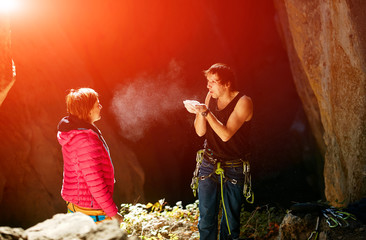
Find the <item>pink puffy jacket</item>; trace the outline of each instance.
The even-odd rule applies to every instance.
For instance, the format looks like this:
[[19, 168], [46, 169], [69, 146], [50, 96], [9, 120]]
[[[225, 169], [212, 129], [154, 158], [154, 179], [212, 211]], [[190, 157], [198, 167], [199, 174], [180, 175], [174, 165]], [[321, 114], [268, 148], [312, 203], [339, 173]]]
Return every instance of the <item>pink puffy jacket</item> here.
[[113, 200], [114, 178], [114, 171], [108, 151], [99, 137], [93, 130], [89, 129], [83, 130], [73, 130], [66, 132], [58, 132], [57, 137], [60, 144], [61, 143], [64, 162], [64, 171], [63, 184], [61, 194], [64, 200], [71, 202], [81, 207], [96, 209], [102, 209], [110, 217], [116, 215], [118, 210]]

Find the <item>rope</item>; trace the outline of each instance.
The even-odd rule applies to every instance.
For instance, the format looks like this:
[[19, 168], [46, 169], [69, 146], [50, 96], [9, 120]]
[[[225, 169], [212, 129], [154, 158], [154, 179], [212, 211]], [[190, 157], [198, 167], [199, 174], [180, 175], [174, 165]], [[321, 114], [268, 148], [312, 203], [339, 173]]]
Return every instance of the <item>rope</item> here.
[[224, 171], [220, 166], [220, 162], [218, 162], [217, 165], [217, 169], [215, 171], [216, 174], [219, 175], [220, 175], [221, 191], [221, 195], [223, 206], [225, 216], [228, 229], [229, 235], [230, 237], [231, 233], [231, 232], [228, 219], [227, 213], [224, 201], [223, 189], [223, 185]]

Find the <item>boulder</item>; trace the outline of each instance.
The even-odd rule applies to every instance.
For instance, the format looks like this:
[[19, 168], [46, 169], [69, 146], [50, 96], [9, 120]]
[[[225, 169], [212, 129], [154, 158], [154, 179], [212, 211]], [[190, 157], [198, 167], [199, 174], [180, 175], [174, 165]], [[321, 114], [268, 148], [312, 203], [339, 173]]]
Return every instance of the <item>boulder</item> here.
[[10, 240], [20, 239], [18, 240], [23, 240], [27, 239], [24, 229], [20, 228], [2, 227], [0, 227], [0, 239]]
[[361, 198], [366, 195], [366, 91], [366, 67], [365, 56], [366, 16], [364, 12], [366, 8], [366, 2], [354, 0], [327, 1], [275, 0], [277, 11], [278, 28], [283, 39], [288, 53], [295, 83], [314, 135], [324, 157], [324, 171], [325, 193], [326, 198], [333, 206], [344, 206]]
[[29, 240], [44, 239], [54, 239], [52, 240], [61, 239], [79, 239], [86, 234], [90, 232], [96, 228], [95, 222], [88, 216], [79, 212], [74, 214], [56, 214], [52, 218], [39, 223], [32, 227], [27, 229], [25, 232], [26, 235]]
[[98, 240], [102, 239], [107, 240], [132, 240], [137, 238], [135, 237], [127, 237], [127, 233], [120, 229], [118, 222], [116, 220], [106, 221], [96, 224], [89, 216], [78, 212], [73, 214], [55, 214], [52, 218], [39, 223], [25, 230], [21, 228], [0, 227], [0, 239], [26, 240], [40, 240], [44, 239], [51, 240]]

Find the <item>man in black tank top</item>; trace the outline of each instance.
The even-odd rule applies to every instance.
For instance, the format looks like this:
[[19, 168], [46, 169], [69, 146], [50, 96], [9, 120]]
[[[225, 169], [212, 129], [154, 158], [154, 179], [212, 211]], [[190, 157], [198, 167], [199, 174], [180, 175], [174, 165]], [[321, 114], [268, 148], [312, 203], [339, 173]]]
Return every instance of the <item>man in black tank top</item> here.
[[[205, 136], [205, 153], [199, 171], [199, 179], [198, 192], [200, 216], [198, 226], [201, 240], [212, 239], [217, 239], [218, 231], [218, 215], [220, 199], [223, 201], [223, 211], [220, 228], [220, 240], [225, 239], [238, 239], [240, 232], [240, 216], [241, 206], [243, 202], [243, 190], [244, 182], [243, 163], [245, 156], [250, 152], [248, 138], [250, 127], [250, 123], [253, 113], [253, 104], [251, 98], [238, 92], [234, 87], [235, 77], [233, 72], [230, 67], [225, 64], [217, 63], [204, 72], [207, 79], [207, 87], [209, 91], [206, 97], [204, 104], [194, 101], [186, 101], [185, 106], [188, 112], [196, 114], [194, 125], [196, 132], [199, 136]], [[221, 186], [223, 195], [221, 199]]]

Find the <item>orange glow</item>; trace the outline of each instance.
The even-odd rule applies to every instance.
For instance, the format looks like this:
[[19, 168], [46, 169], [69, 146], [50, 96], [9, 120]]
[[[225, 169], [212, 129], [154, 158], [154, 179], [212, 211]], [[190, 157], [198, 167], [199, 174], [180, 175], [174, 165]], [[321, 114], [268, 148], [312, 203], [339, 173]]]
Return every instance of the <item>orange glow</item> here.
[[19, 1], [17, 0], [0, 0], [0, 13], [10, 13], [16, 11], [19, 7]]

